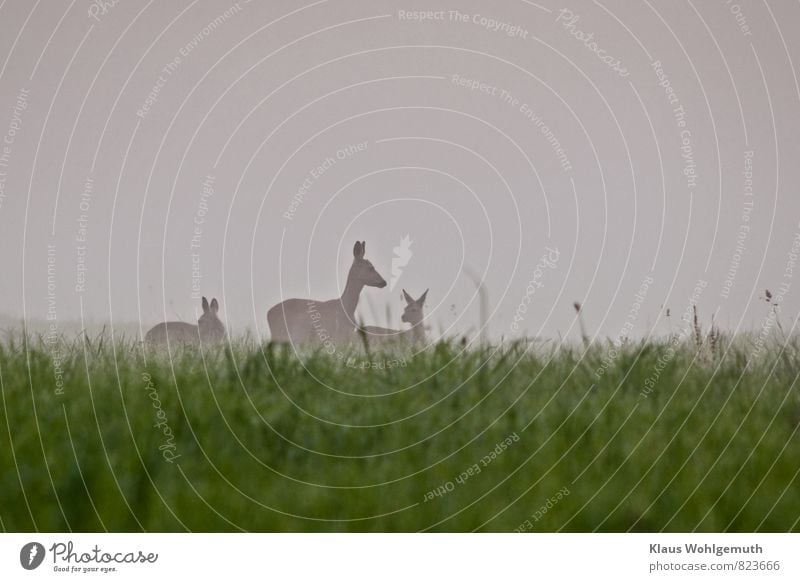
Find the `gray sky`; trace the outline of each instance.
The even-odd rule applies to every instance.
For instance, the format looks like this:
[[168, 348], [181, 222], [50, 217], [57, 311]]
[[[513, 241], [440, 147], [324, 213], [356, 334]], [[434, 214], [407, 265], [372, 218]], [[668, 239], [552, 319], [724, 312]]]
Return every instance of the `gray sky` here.
[[[0, 242], [4, 255], [0, 315], [73, 321], [141, 322], [145, 329], [165, 318], [195, 320], [200, 301], [193, 298], [193, 275], [200, 274], [200, 294], [220, 298], [223, 318], [236, 330], [249, 326], [266, 335], [266, 309], [286, 297], [332, 298], [340, 293], [356, 240], [367, 240], [367, 256], [389, 281], [394, 250], [408, 234], [410, 257], [393, 288], [365, 290], [359, 312], [368, 323], [399, 325], [401, 287], [415, 296], [430, 288], [427, 314], [434, 333], [474, 333], [480, 323], [475, 287], [463, 269], [482, 275], [489, 295], [491, 335], [577, 336], [572, 301], [582, 302], [588, 331], [605, 336], [667, 332], [662, 305], [679, 318], [700, 279], [699, 310], [707, 324], [712, 314], [727, 329], [758, 329], [767, 313], [763, 290], [781, 291], [785, 322], [797, 316], [800, 269], [789, 263], [795, 237], [800, 233], [800, 106], [796, 64], [800, 62], [800, 4], [793, 2], [526, 2], [319, 2], [121, 1], [104, 11], [94, 3], [5, 1], [0, 8]], [[423, 22], [414, 11], [430, 11]]]

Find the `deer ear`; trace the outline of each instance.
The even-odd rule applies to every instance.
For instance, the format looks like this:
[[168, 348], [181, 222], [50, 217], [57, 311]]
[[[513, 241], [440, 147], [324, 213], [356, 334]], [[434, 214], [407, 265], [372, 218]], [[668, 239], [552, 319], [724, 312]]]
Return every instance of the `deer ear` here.
[[361, 242], [357, 241], [354, 246], [353, 253], [354, 257], [357, 258], [363, 258], [364, 254], [364, 250], [363, 246]]
[[365, 255], [366, 246], [366, 242], [365, 241], [361, 241], [362, 255], [362, 256]]
[[405, 289], [402, 290], [402, 291], [404, 299], [408, 304], [412, 304], [414, 301], [412, 297], [407, 293]]
[[206, 297], [202, 297], [202, 308], [204, 313], [208, 313], [209, 311], [209, 304]]
[[429, 289], [426, 289], [426, 290], [422, 295], [417, 301], [417, 302], [420, 306], [424, 305]]
[[219, 306], [218, 302], [216, 298], [213, 298], [211, 302], [210, 307], [211, 311], [216, 314], [219, 310]]

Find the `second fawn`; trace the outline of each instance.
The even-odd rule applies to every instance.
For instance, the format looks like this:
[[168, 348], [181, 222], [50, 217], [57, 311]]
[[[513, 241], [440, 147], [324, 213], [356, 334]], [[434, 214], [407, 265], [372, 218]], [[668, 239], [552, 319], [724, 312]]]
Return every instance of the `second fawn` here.
[[365, 326], [360, 329], [367, 343], [372, 345], [396, 342], [401, 343], [421, 343], [425, 341], [424, 321], [424, 306], [428, 291], [427, 289], [418, 299], [414, 299], [403, 289], [403, 294], [406, 304], [401, 320], [411, 325], [409, 330], [396, 330], [373, 326]]

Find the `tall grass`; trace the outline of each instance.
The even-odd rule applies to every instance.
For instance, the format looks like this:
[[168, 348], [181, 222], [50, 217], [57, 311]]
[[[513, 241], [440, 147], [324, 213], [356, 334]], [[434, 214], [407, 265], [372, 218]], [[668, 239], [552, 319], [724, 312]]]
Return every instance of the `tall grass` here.
[[[298, 357], [292, 350], [243, 337], [225, 348], [173, 348], [173, 353], [145, 353], [137, 342], [108, 338], [60, 338], [62, 394], [56, 392], [53, 344], [45, 337], [16, 335], [0, 345], [0, 524], [5, 531], [241, 531], [511, 531], [519, 528], [536, 531], [799, 531], [800, 509], [797, 376], [797, 342], [773, 344], [752, 359], [752, 338], [715, 337], [714, 353], [695, 347], [693, 339], [570, 347], [528, 342], [472, 348], [444, 341], [417, 353], [366, 354], [356, 348], [340, 356], [310, 349]], [[547, 507], [549, 499], [565, 487], [570, 493]]]

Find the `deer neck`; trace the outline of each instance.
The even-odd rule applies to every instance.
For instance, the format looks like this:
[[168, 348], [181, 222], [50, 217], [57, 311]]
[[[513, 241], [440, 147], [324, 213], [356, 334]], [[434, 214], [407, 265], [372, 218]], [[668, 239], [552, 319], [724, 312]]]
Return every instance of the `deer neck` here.
[[340, 300], [343, 308], [348, 317], [352, 320], [359, 300], [360, 293], [364, 286], [363, 282], [357, 281], [352, 273], [349, 273], [346, 285]]
[[406, 332], [407, 337], [409, 337], [414, 342], [423, 342], [425, 338], [424, 335], [424, 327], [421, 320], [417, 322], [413, 323], [411, 329]]

